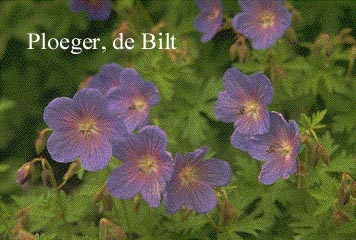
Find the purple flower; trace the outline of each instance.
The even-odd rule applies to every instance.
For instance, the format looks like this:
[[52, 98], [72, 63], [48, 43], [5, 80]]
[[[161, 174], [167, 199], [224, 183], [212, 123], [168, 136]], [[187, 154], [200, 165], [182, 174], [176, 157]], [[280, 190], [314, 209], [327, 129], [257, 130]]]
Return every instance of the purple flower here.
[[267, 107], [272, 102], [273, 89], [269, 80], [264, 74], [256, 73], [248, 77], [240, 72], [235, 68], [230, 68], [225, 72], [224, 81], [225, 90], [219, 93], [215, 107], [215, 112], [218, 120], [228, 123], [234, 122], [235, 131], [231, 140], [234, 146], [243, 149], [245, 148], [241, 145], [244, 141], [235, 138], [239, 137], [246, 138], [246, 137], [264, 133], [268, 131], [270, 123]]
[[177, 154], [175, 158], [175, 165], [172, 178], [169, 184], [167, 185], [165, 201], [167, 211], [173, 214], [180, 210], [184, 204], [188, 209], [193, 210], [199, 213], [205, 213], [211, 211], [216, 206], [217, 200], [215, 193], [212, 186], [226, 186], [231, 180], [231, 169], [228, 163], [222, 160], [213, 158], [208, 160], [203, 160], [207, 152], [207, 148], [201, 148], [184, 156]]
[[113, 90], [109, 96], [109, 109], [122, 118], [128, 130], [131, 131], [135, 129], [139, 129], [148, 124], [149, 120], [149, 112], [151, 107], [158, 104], [160, 99], [158, 91], [156, 87], [151, 83], [143, 80], [138, 73], [138, 72], [133, 69], [128, 68], [123, 70], [120, 75], [120, 88]]
[[248, 152], [252, 157], [258, 160], [266, 161], [259, 176], [259, 181], [265, 184], [273, 184], [279, 177], [288, 178], [290, 174], [294, 173], [296, 170], [296, 159], [299, 148], [299, 139], [298, 126], [294, 120], [287, 122], [280, 113], [275, 112], [271, 112], [270, 117], [271, 125], [268, 133], [254, 136], [254, 139], [249, 143]]
[[109, 18], [111, 10], [109, 0], [71, 0], [70, 3], [70, 8], [73, 12], [77, 13], [81, 11], [86, 11], [88, 14], [90, 20], [106, 20]]
[[194, 25], [197, 30], [203, 33], [203, 36], [201, 40], [203, 43], [210, 41], [219, 30], [223, 22], [222, 11], [221, 3], [220, 0], [197, 0], [196, 2], [201, 11], [200, 15], [195, 19]]
[[98, 89], [105, 95], [109, 95], [113, 90], [117, 89], [120, 85], [121, 73], [124, 68], [120, 65], [115, 63], [110, 63], [112, 64], [107, 64], [102, 66], [100, 69], [99, 73], [98, 73], [91, 78], [88, 84], [89, 89], [90, 88], [94, 88]]
[[72, 99], [65, 97], [57, 98], [49, 103], [44, 112], [44, 121], [53, 131], [47, 142], [47, 148], [54, 161], [67, 163], [71, 162], [79, 158], [83, 168], [89, 171], [96, 171], [106, 167], [112, 155], [112, 141], [125, 138], [128, 134], [123, 122], [116, 116], [110, 113], [107, 108], [108, 104], [106, 99], [102, 93], [96, 89], [86, 88], [77, 92]]
[[125, 163], [112, 172], [109, 177], [107, 183], [107, 188], [112, 195], [122, 199], [126, 199], [134, 197], [136, 194], [140, 192], [143, 198], [152, 207], [159, 207], [162, 194], [167, 182], [170, 180], [173, 168], [173, 161], [170, 153], [166, 151], [167, 143], [167, 137], [165, 132], [156, 126], [146, 126], [139, 131], [137, 135], [132, 135], [124, 141], [117, 142], [114, 146], [114, 156]]
[[237, 14], [233, 20], [233, 25], [235, 29], [243, 34], [252, 40], [252, 47], [255, 49], [264, 49], [269, 47], [274, 44], [277, 39], [283, 36], [284, 33], [291, 23], [291, 15], [283, 5], [283, 0], [239, 0], [239, 4], [242, 9], [242, 13]]

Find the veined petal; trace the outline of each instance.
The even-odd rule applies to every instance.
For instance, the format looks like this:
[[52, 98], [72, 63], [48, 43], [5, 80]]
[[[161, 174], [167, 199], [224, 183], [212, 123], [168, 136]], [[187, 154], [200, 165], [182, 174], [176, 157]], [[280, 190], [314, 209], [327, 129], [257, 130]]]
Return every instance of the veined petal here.
[[138, 170], [136, 166], [132, 164], [128, 164], [124, 163], [124, 164], [117, 168], [111, 172], [108, 178], [107, 185], [108, 191], [114, 196], [123, 199], [128, 199], [133, 197], [140, 191], [142, 187], [145, 183], [142, 173]]

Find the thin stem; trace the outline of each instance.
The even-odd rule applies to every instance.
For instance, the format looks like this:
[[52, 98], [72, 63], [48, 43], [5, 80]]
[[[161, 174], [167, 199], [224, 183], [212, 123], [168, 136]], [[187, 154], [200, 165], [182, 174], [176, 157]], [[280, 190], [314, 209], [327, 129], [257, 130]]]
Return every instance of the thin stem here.
[[[133, 232], [132, 231], [131, 225], [128, 215], [128, 213], [125, 201], [121, 199], [122, 204], [123, 206], [124, 214], [126, 219], [128, 230], [129, 233]], [[130, 240], [130, 233], [129, 235], [128, 233], [128, 237]]]
[[215, 222], [211, 217], [210, 215], [206, 214], [204, 214], [206, 218], [207, 218], [209, 222], [214, 228], [216, 232], [220, 232], [220, 230], [218, 226]]
[[44, 167], [48, 169], [49, 173], [50, 181], [52, 186], [53, 186], [55, 193], [56, 191], [57, 202], [59, 206], [61, 213], [61, 215], [60, 215], [64, 222], [67, 222], [65, 216], [65, 211], [63, 206], [61, 197], [60, 192], [59, 188], [58, 190], [58, 185], [54, 175], [54, 172], [52, 167], [46, 159], [42, 158], [42, 167]]

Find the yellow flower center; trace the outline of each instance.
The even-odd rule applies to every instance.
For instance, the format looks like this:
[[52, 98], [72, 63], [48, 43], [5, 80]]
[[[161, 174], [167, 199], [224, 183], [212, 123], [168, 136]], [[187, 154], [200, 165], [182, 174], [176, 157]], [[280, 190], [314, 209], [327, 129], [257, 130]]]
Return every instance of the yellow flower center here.
[[211, 14], [207, 16], [207, 20], [212, 21], [210, 20], [215, 20], [219, 15], [220, 14], [220, 10], [218, 6], [216, 6], [213, 10]]
[[149, 174], [153, 172], [157, 172], [158, 168], [157, 162], [156, 158], [153, 157], [149, 155], [146, 155], [140, 160], [138, 166], [140, 171], [146, 174]]
[[197, 176], [196, 171], [194, 167], [195, 166], [186, 166], [182, 168], [180, 173], [179, 176], [181, 180], [183, 185], [188, 185], [196, 181], [197, 180]]
[[269, 149], [266, 151], [269, 153], [273, 153], [277, 152], [282, 155], [288, 158], [292, 151], [292, 147], [291, 146], [288, 142], [284, 141], [279, 145], [271, 145]]
[[140, 112], [143, 112], [145, 110], [146, 106], [146, 102], [144, 100], [138, 99], [136, 100], [134, 100], [133, 103], [129, 108], [129, 110], [136, 110]]
[[257, 102], [253, 101], [248, 101], [246, 102], [245, 102], [242, 109], [240, 109], [240, 114], [242, 115], [246, 114], [247, 116], [251, 117], [256, 120], [258, 119], [259, 115], [260, 106]]
[[275, 18], [275, 15], [268, 11], [267, 11], [263, 13], [262, 13], [259, 18], [260, 23], [263, 29], [267, 28], [271, 26], [273, 26]]
[[96, 122], [93, 120], [85, 120], [79, 124], [79, 131], [85, 136], [89, 136], [93, 134], [97, 134], [98, 132], [98, 130]]

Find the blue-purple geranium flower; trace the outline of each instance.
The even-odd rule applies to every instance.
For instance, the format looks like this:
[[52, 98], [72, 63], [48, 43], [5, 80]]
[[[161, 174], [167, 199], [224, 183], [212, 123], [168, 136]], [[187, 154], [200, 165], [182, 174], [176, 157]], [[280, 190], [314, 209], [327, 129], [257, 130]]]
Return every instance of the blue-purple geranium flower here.
[[128, 130], [131, 131], [135, 129], [139, 129], [148, 124], [149, 120], [149, 114], [151, 107], [158, 104], [160, 99], [158, 91], [154, 84], [143, 80], [140, 76], [138, 72], [133, 69], [127, 68], [122, 71], [120, 75], [120, 87], [117, 89], [112, 91], [110, 95], [108, 96], [109, 100], [109, 109], [122, 118]]
[[195, 19], [194, 25], [197, 30], [203, 33], [203, 35], [201, 41], [205, 43], [206, 42], [210, 41], [219, 30], [222, 24], [223, 24], [222, 9], [220, 0], [197, 0], [196, 2], [201, 11], [200, 15]]
[[201, 213], [205, 213], [211, 211], [216, 206], [217, 200], [216, 195], [213, 189], [213, 186], [226, 186], [231, 180], [231, 169], [228, 163], [222, 160], [213, 158], [208, 160], [203, 160], [207, 152], [207, 148], [201, 148], [184, 156], [177, 154], [175, 158], [175, 165], [173, 175], [171, 180], [167, 186], [165, 199], [165, 203], [167, 211], [173, 214], [180, 210], [184, 204], [189, 209]]
[[115, 63], [110, 63], [112, 64], [107, 64], [102, 66], [100, 69], [99, 73], [95, 74], [90, 80], [88, 84], [89, 89], [90, 88], [95, 88], [100, 90], [104, 95], [108, 95], [109, 94], [120, 86], [121, 73], [124, 68], [120, 65]]
[[141, 193], [142, 197], [152, 207], [159, 207], [161, 198], [167, 182], [170, 180], [173, 169], [173, 161], [170, 153], [166, 151], [167, 143], [167, 137], [165, 132], [159, 128], [154, 126], [146, 126], [139, 131], [137, 135], [132, 135], [124, 141], [117, 142], [114, 146], [114, 156], [125, 163], [120, 166], [111, 173], [108, 179], [107, 186], [109, 191], [112, 195], [122, 199], [126, 199], [134, 197], [137, 193]]
[[291, 23], [291, 15], [283, 5], [283, 0], [239, 0], [239, 4], [243, 12], [236, 15], [233, 20], [233, 25], [235, 29], [247, 37], [251, 39], [253, 49], [264, 49], [269, 47], [274, 44], [277, 39], [283, 36], [284, 33]]
[[248, 77], [240, 72], [235, 68], [230, 68], [225, 72], [224, 81], [225, 91], [220, 92], [215, 107], [215, 112], [218, 120], [228, 123], [234, 123], [235, 130], [233, 137], [239, 137], [244, 138], [238, 140], [232, 139], [232, 142], [237, 143], [233, 146], [246, 150], [244, 147], [238, 143], [244, 143], [244, 139], [257, 134], [262, 134], [268, 131], [270, 123], [267, 107], [272, 102], [273, 92], [273, 88], [268, 78], [264, 74], [256, 73]]
[[281, 177], [286, 179], [291, 174], [296, 171], [296, 160], [299, 149], [299, 139], [298, 126], [294, 120], [287, 122], [280, 113], [274, 112], [270, 112], [270, 118], [271, 124], [268, 133], [254, 136], [252, 140], [249, 141], [248, 153], [254, 158], [258, 160], [266, 161], [259, 176], [259, 181], [265, 184], [271, 184]]
[[47, 148], [54, 161], [67, 163], [71, 162], [79, 158], [83, 168], [89, 171], [96, 171], [106, 167], [112, 155], [112, 141], [124, 138], [128, 135], [125, 125], [120, 118], [108, 111], [108, 104], [107, 100], [99, 90], [87, 88], [77, 92], [72, 99], [65, 97], [57, 98], [49, 103], [44, 112], [44, 121], [53, 131], [47, 142]]
[[110, 4], [109, 0], [70, 0], [70, 8], [73, 12], [77, 13], [81, 11], [86, 11], [88, 14], [90, 20], [106, 20], [109, 18], [111, 10]]

